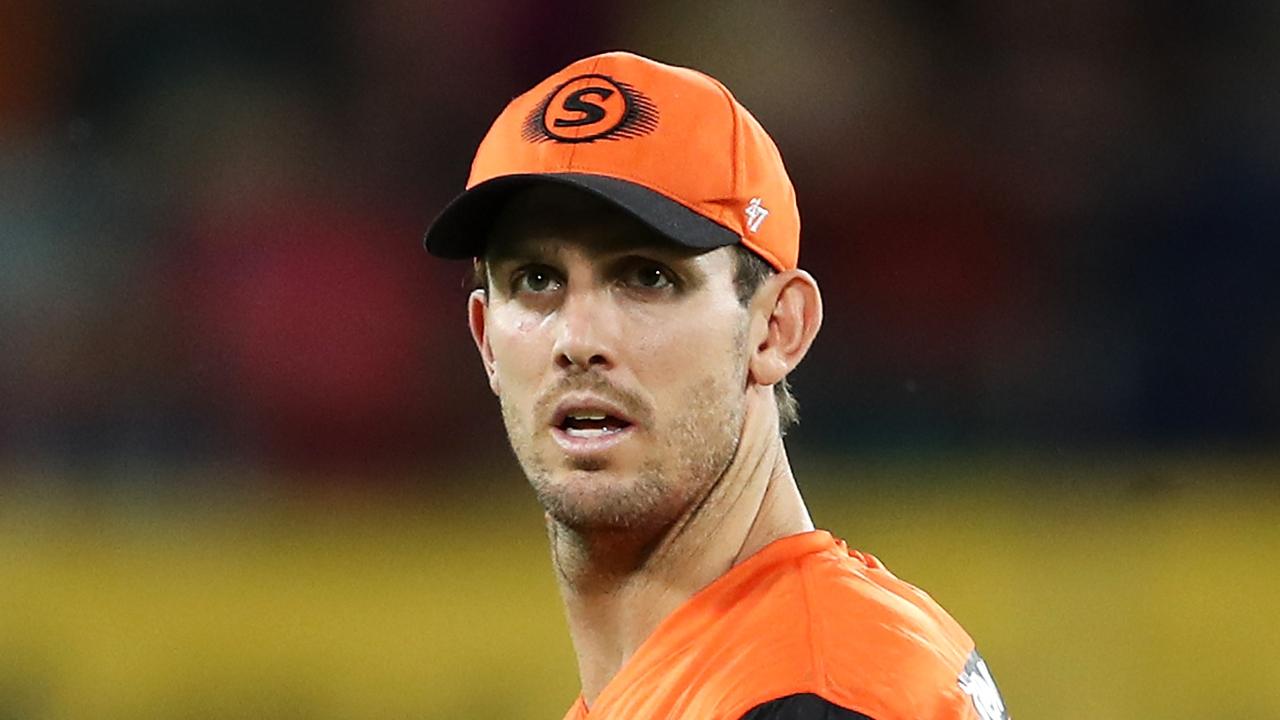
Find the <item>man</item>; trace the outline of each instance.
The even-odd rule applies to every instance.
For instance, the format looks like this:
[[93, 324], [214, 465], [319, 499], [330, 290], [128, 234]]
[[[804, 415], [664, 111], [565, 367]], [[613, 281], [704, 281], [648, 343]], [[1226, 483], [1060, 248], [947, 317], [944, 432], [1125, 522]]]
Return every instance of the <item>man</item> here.
[[475, 258], [478, 288], [468, 298], [469, 325], [517, 457], [544, 508], [554, 563], [579, 664], [582, 693], [566, 717], [611, 720], [1008, 718], [990, 675], [965, 632], [925, 594], [894, 577], [875, 559], [814, 528], [788, 463], [782, 436], [796, 414], [785, 377], [803, 359], [821, 324], [822, 306], [816, 280], [798, 267], [799, 219], [791, 184], [772, 140], [723, 85], [708, 76], [625, 53], [610, 53], [575, 62], [508, 104], [477, 151], [466, 192], [447, 207], [425, 236], [426, 248], [442, 258]]

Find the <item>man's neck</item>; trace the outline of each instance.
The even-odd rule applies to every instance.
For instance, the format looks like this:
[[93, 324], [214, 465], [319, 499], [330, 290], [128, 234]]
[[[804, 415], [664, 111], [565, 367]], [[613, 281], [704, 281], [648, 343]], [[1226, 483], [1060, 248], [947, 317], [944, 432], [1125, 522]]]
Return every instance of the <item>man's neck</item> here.
[[552, 522], [549, 527], [555, 567], [578, 660], [584, 697], [590, 705], [662, 620], [694, 594], [776, 539], [814, 529], [795, 482], [776, 425], [772, 437], [743, 437], [737, 455], [700, 504], [691, 508], [682, 518], [653, 538], [621, 533], [593, 533], [588, 536]]

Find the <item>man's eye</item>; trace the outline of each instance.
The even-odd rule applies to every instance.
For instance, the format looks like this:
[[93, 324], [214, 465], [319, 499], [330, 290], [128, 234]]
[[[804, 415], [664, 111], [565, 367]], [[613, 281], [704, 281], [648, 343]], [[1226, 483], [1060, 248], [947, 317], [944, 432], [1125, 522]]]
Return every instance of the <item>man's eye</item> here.
[[640, 287], [651, 289], [661, 289], [671, 286], [673, 283], [670, 276], [666, 270], [659, 266], [651, 265], [645, 265], [637, 268], [633, 273], [633, 282]]
[[554, 288], [557, 283], [555, 275], [549, 270], [545, 268], [529, 268], [517, 274], [513, 284], [516, 291], [524, 291], [538, 293], [545, 292]]

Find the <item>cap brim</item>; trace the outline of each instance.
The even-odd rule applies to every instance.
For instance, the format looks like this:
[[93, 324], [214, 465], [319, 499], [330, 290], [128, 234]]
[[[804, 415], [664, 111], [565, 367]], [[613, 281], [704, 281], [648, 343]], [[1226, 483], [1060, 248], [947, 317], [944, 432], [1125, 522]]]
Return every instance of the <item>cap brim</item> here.
[[429, 252], [439, 257], [457, 259], [482, 256], [492, 226], [503, 204], [519, 190], [541, 183], [552, 183], [579, 188], [625, 211], [670, 240], [689, 247], [708, 250], [737, 243], [741, 240], [735, 232], [659, 193], [636, 183], [605, 176], [581, 173], [508, 174], [482, 182], [458, 196], [439, 214], [424, 236], [424, 245]]

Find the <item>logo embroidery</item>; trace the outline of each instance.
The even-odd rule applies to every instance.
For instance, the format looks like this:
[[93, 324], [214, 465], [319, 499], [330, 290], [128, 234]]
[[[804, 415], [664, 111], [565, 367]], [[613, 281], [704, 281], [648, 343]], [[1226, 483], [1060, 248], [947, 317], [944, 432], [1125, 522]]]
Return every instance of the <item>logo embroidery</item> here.
[[757, 232], [761, 224], [770, 212], [761, 203], [761, 198], [757, 197], [751, 199], [744, 211], [747, 217], [747, 227], [752, 233]]
[[652, 100], [631, 85], [602, 74], [587, 74], [575, 77], [558, 86], [526, 116], [521, 133], [522, 139], [529, 142], [548, 142], [579, 143], [637, 137], [653, 132], [658, 123], [659, 112]]
[[970, 697], [979, 717], [983, 720], [1009, 720], [1009, 716], [1005, 708], [1003, 700], [987, 665], [975, 649], [970, 655], [963, 670], [958, 678], [958, 686]]

